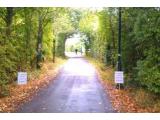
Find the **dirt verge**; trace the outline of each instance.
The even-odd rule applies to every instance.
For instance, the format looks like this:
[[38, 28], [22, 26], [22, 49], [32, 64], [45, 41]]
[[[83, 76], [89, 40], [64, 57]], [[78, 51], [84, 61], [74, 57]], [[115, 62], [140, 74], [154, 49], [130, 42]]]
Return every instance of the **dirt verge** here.
[[62, 66], [62, 64], [66, 61], [59, 58], [58, 57], [55, 63], [50, 62], [46, 62], [44, 63], [42, 68], [38, 76], [34, 76], [28, 81], [27, 85], [17, 85], [16, 83], [9, 85], [9, 87], [10, 95], [6, 97], [0, 99], [0, 112], [13, 112], [17, 110], [20, 106], [29, 101], [32, 100], [33, 96], [35, 96], [38, 92], [39, 90], [48, 86], [50, 82], [54, 80], [54, 79], [58, 73], [58, 72]]

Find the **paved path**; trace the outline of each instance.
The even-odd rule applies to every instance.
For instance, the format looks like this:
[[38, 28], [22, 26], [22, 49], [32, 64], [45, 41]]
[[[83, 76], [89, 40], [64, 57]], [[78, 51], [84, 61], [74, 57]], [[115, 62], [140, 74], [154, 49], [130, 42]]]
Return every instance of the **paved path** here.
[[61, 70], [59, 74], [56, 78], [53, 83], [51, 83], [49, 87], [43, 90], [30, 102], [23, 105], [22, 108], [17, 111], [18, 112], [34, 112], [65, 113], [72, 113], [77, 112], [84, 113], [98, 112], [102, 113], [107, 112], [114, 112], [113, 110], [110, 102], [101, 85], [98, 80], [95, 70], [96, 69], [83, 58], [79, 57], [72, 57], [74, 58], [70, 58]]

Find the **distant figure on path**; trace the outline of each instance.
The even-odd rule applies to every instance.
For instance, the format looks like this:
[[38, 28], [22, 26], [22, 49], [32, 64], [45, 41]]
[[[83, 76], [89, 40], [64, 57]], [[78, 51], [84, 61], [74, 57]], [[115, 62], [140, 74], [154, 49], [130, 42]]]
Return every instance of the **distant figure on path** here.
[[75, 49], [75, 52], [77, 56], [78, 49]]

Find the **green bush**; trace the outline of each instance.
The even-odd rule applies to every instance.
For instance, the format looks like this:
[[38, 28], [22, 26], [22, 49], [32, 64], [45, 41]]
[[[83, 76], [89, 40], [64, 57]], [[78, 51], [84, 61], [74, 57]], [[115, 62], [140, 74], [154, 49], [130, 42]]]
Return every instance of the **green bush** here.
[[3, 84], [1, 80], [0, 87], [0, 97], [8, 96], [9, 94], [9, 90], [6, 84]]
[[154, 55], [153, 57], [150, 53], [145, 60], [138, 61], [137, 64], [136, 71], [137, 69], [137, 76], [136, 80], [140, 82], [143, 86], [147, 87], [147, 89], [151, 91], [156, 93], [160, 93], [160, 63], [159, 65], [158, 61], [160, 57], [158, 56], [155, 55], [157, 54], [152, 54]]

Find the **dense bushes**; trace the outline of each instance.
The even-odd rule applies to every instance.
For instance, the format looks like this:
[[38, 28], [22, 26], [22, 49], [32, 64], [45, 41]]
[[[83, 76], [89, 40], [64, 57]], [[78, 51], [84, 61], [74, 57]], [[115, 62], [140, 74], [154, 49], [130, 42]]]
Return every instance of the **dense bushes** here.
[[[38, 17], [41, 15], [37, 13], [40, 11], [44, 14], [49, 12], [49, 9], [45, 8], [37, 9], [39, 8], [0, 8], [0, 27], [1, 25], [0, 32], [0, 96], [7, 95], [7, 89], [6, 85], [15, 81], [17, 76], [17, 72], [20, 71], [27, 71], [35, 68], [36, 66], [37, 49], [38, 39], [37, 37], [40, 31], [38, 31], [39, 27], [38, 22], [39, 24]], [[52, 33], [52, 29], [47, 30], [49, 31], [43, 33], [43, 37], [42, 38], [43, 42], [44, 46], [51, 38], [52, 40], [52, 36], [48, 36], [48, 32], [49, 33]], [[41, 49], [50, 51], [52, 48], [52, 46], [48, 46], [51, 47], [47, 49], [44, 47]], [[42, 24], [46, 24], [46, 26], [52, 26], [52, 24], [47, 23], [47, 25], [44, 21]], [[42, 19], [46, 20], [46, 17]], [[42, 30], [45, 28], [44, 26]]]
[[[160, 27], [159, 29], [160, 23], [160, 8], [122, 8], [122, 59], [123, 69], [126, 75], [128, 76], [127, 83], [131, 83], [145, 88], [151, 91], [156, 93], [160, 93]], [[91, 35], [93, 38], [90, 43], [91, 43], [90, 48], [92, 52], [92, 56], [102, 61], [107, 65], [111, 65], [116, 68], [117, 55], [118, 25], [118, 8], [104, 8], [103, 10], [99, 11], [94, 14], [98, 19], [97, 30], [93, 29], [94, 27], [90, 27], [90, 30], [88, 30], [88, 22], [84, 25], [87, 30], [96, 33]], [[95, 19], [90, 20], [90, 22], [94, 23]], [[93, 17], [93, 12], [89, 15]], [[81, 31], [85, 32], [84, 30]]]
[[14, 82], [17, 78], [17, 71], [31, 71], [37, 68], [37, 69], [41, 68], [43, 61], [47, 59], [50, 60], [55, 61], [55, 55], [63, 56], [65, 47], [64, 48], [66, 38], [69, 34], [73, 33], [75, 24], [71, 22], [72, 15], [71, 12], [74, 11], [69, 8], [15, 8], [10, 7], [6, 8], [0, 8], [0, 96], [7, 95], [7, 89], [6, 84]]

